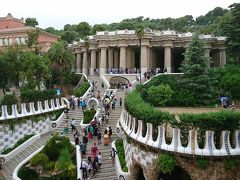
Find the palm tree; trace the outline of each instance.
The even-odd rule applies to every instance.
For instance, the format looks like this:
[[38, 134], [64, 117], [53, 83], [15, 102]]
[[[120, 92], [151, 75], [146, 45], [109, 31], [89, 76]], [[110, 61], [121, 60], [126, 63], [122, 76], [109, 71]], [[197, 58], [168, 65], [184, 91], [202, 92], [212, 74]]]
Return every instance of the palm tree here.
[[137, 37], [139, 41], [140, 51], [139, 61], [140, 63], [140, 85], [141, 83], [141, 45], [142, 39], [144, 35], [144, 29], [142, 28], [138, 28], [140, 29], [135, 30], [135, 34]]
[[51, 65], [53, 69], [58, 71], [59, 75], [61, 90], [62, 94], [64, 94], [63, 89], [63, 74], [67, 69], [71, 68], [71, 66], [74, 60], [74, 56], [66, 47], [63, 42], [57, 42], [52, 45], [52, 46], [49, 50], [47, 54], [51, 62]]

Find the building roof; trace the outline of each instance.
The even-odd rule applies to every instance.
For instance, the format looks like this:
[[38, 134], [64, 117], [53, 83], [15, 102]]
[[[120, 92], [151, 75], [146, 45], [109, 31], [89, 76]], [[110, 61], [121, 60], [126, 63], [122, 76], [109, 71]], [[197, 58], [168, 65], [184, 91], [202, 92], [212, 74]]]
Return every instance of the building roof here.
[[24, 19], [23, 18], [19, 19], [15, 18], [10, 14], [12, 13], [8, 13], [6, 17], [0, 17], [0, 21], [4, 21], [9, 20], [16, 21], [16, 22], [24, 24]]

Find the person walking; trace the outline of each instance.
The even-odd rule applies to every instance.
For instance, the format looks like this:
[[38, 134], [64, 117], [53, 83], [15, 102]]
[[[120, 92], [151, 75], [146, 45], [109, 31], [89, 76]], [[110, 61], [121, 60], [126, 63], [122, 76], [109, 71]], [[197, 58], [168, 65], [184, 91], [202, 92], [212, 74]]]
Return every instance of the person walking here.
[[82, 160], [81, 163], [80, 169], [82, 170], [83, 178], [87, 178], [87, 167], [88, 165], [86, 161], [84, 160]]
[[97, 133], [98, 145], [102, 144], [101, 141], [101, 132], [99, 128], [98, 129]]
[[100, 151], [97, 157], [97, 160], [99, 167], [100, 170], [103, 160], [103, 158], [101, 153]]
[[91, 155], [93, 158], [94, 160], [96, 158], [98, 153], [98, 149], [96, 144], [95, 142], [91, 149]]
[[71, 124], [72, 133], [74, 130], [75, 132], [76, 127], [74, 126], [76, 126], [76, 122], [74, 118], [73, 117]]
[[115, 157], [117, 153], [117, 152], [113, 147], [111, 151], [110, 157], [112, 161], [112, 165], [115, 165]]
[[108, 130], [109, 139], [110, 141], [112, 134], [112, 130], [110, 126]]
[[122, 106], [122, 98], [120, 96], [119, 105]]

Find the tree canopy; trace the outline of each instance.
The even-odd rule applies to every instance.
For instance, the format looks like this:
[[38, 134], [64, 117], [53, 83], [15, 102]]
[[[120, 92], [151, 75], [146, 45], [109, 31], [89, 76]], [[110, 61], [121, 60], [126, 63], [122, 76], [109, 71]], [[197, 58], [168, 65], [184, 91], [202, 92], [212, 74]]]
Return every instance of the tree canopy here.
[[35, 27], [39, 25], [38, 20], [37, 22], [36, 18], [26, 18], [25, 21], [25, 26], [30, 26]]

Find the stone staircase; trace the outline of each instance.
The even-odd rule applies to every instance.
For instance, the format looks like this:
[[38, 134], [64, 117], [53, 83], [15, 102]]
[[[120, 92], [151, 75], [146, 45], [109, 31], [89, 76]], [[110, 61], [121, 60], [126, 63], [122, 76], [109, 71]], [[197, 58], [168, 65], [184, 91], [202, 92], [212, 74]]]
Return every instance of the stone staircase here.
[[13, 157], [7, 161], [4, 162], [3, 167], [3, 175], [0, 179], [5, 180], [11, 180], [12, 178], [13, 172], [19, 163], [26, 159], [28, 157], [33, 153], [44, 145], [45, 145], [48, 140], [51, 136], [51, 133], [47, 133], [42, 135], [41, 135], [39, 140], [31, 143], [31, 144], [24, 149], [23, 149], [17, 154]]

